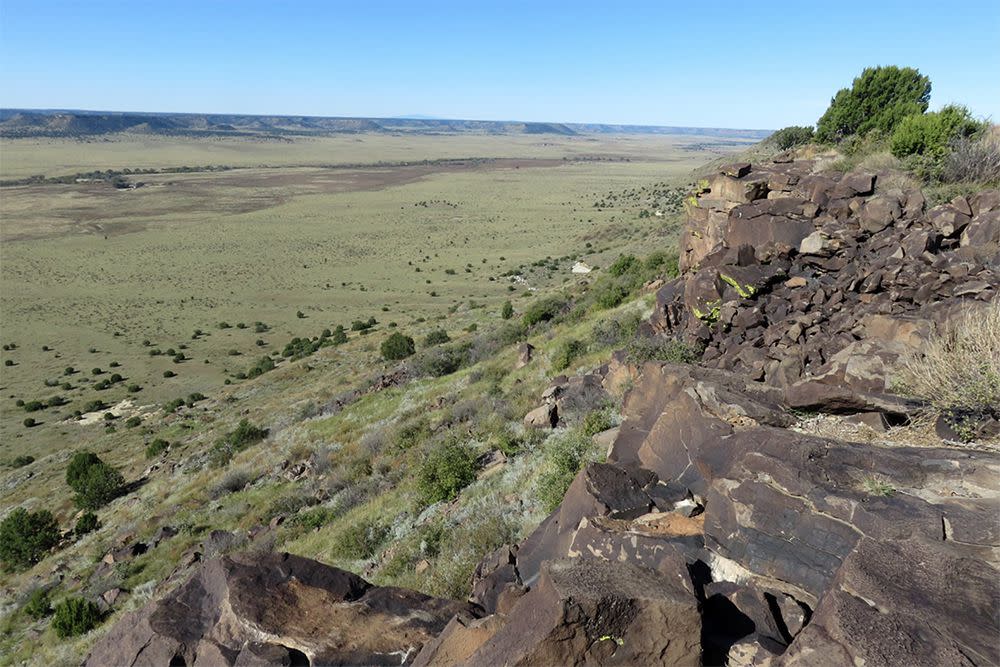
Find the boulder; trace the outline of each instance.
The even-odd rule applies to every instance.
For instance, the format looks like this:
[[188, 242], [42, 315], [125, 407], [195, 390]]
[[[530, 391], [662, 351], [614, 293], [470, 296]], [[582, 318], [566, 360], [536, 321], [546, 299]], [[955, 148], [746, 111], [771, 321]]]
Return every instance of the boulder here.
[[533, 428], [554, 428], [558, 422], [558, 411], [556, 405], [553, 403], [540, 406], [532, 410], [526, 414], [523, 421], [526, 426]]
[[697, 665], [701, 657], [701, 622], [696, 595], [676, 577], [670, 577], [630, 564], [587, 559], [548, 561], [535, 587], [519, 600], [507, 615], [504, 625], [461, 663], [468, 666], [525, 665]]
[[269, 554], [255, 556], [223, 557], [204, 562], [185, 584], [166, 596], [122, 617], [94, 646], [85, 664], [90, 666], [187, 664], [194, 665], [337, 664], [408, 664], [424, 644], [436, 637], [456, 613], [475, 614], [471, 605], [436, 598], [403, 589], [376, 587], [351, 573], [291, 554]]

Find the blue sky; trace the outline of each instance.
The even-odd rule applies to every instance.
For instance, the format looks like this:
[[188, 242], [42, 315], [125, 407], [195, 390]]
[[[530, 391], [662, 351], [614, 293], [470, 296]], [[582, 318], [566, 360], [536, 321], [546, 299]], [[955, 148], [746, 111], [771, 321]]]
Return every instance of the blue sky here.
[[325, 2], [141, 0], [129, 1], [0, 0], [0, 107], [14, 107], [391, 117], [410, 113], [455, 118], [762, 128], [814, 123], [838, 88], [846, 86], [866, 65], [895, 64], [917, 67], [933, 81], [932, 107], [962, 101], [977, 115], [1000, 119], [1000, 0], [935, 2], [866, 0], [735, 2], [595, 2], [375, 1]]

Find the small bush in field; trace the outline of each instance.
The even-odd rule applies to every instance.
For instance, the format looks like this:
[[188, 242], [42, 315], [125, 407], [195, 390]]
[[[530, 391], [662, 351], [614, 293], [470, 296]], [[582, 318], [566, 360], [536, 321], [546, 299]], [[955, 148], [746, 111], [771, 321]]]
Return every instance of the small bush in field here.
[[415, 348], [413, 339], [398, 332], [394, 332], [382, 342], [380, 350], [383, 358], [388, 361], [396, 361], [404, 359], [414, 354]]

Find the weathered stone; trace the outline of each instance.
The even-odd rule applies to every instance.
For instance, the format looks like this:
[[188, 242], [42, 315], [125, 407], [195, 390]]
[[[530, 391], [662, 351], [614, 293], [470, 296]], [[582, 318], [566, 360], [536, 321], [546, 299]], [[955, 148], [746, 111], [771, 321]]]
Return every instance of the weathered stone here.
[[750, 172], [751, 168], [751, 164], [746, 162], [735, 163], [724, 166], [720, 170], [721, 173], [734, 178], [741, 178]]
[[523, 420], [525, 425], [532, 428], [554, 428], [558, 423], [558, 412], [556, 404], [547, 404], [538, 407], [527, 413]]
[[472, 606], [400, 589], [375, 587], [351, 573], [287, 553], [260, 556], [226, 557], [205, 562], [185, 584], [164, 598], [126, 615], [94, 646], [85, 664], [94, 666], [117, 665], [217, 664], [291, 664], [300, 656], [313, 664], [376, 664], [405, 662], [443, 629], [450, 618], [460, 612], [472, 613]]
[[535, 347], [529, 343], [524, 343], [518, 346], [518, 360], [515, 368], [518, 369], [525, 367], [531, 362]]
[[553, 561], [547, 564], [537, 585], [515, 605], [507, 617], [507, 622], [463, 662], [467, 666], [620, 664], [625, 665], [693, 665], [699, 663], [701, 654], [700, 637], [701, 623], [695, 596], [672, 578], [626, 563], [611, 563], [599, 560], [574, 559]]

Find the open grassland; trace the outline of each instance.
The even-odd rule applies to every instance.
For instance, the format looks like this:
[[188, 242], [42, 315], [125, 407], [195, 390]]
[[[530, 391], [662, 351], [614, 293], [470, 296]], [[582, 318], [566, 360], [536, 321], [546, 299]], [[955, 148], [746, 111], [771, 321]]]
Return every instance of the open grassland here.
[[[102, 425], [84, 426], [63, 420], [98, 399], [109, 406], [131, 397], [136, 405], [155, 405], [196, 392], [212, 394], [264, 354], [275, 354], [294, 336], [317, 336], [325, 329], [375, 317], [383, 329], [392, 322], [413, 335], [440, 325], [453, 332], [495, 320], [501, 304], [570, 280], [571, 256], [599, 266], [652, 233], [670, 231], [664, 217], [639, 217], [642, 201], [622, 201], [620, 206], [594, 208], [604, 194], [664, 181], [680, 183], [705, 154], [683, 149], [698, 138], [638, 138], [400, 137], [366, 136], [354, 138], [314, 139], [274, 147], [260, 142], [233, 147], [200, 140], [120, 140], [90, 144], [57, 140], [4, 142], [4, 168], [14, 174], [18, 160], [50, 155], [45, 173], [101, 167], [162, 166], [202, 162], [193, 146], [215, 152], [219, 164], [228, 150], [245, 150], [245, 161], [305, 163], [319, 159], [318, 145], [352, 149], [343, 160], [389, 161], [414, 152], [416, 158], [474, 154], [510, 156], [505, 160], [382, 168], [256, 168], [217, 172], [143, 175], [141, 189], [115, 189], [105, 182], [10, 187], [2, 189], [2, 343], [17, 345], [3, 354], [0, 412], [0, 461], [22, 453], [39, 457], [78, 442], [82, 431], [104, 432]], [[583, 147], [629, 158], [606, 162], [562, 160], [583, 151]], [[559, 260], [531, 269], [514, 281], [504, 274], [548, 257]], [[17, 402], [65, 403], [27, 415]], [[116, 373], [124, 378], [101, 391], [93, 387]], [[28, 415], [38, 422], [30, 429], [21, 424]], [[37, 144], [38, 152], [21, 150], [24, 144]], [[179, 364], [169, 350], [186, 357]], [[83, 162], [93, 149], [94, 163]], [[130, 383], [143, 389], [129, 394]]]
[[5, 139], [0, 154], [0, 180], [40, 175], [51, 177], [95, 170], [120, 169], [154, 169], [212, 165], [236, 167], [259, 167], [319, 166], [409, 162], [476, 157], [485, 158], [563, 158], [656, 160], [689, 159], [685, 154], [702, 153], [693, 160], [704, 163], [706, 151], [730, 151], [748, 143], [743, 140], [714, 137], [655, 135], [596, 136], [524, 135], [421, 135], [347, 134], [334, 136], [269, 139], [258, 137], [219, 137], [211, 139], [149, 135], [116, 135], [83, 139]]

